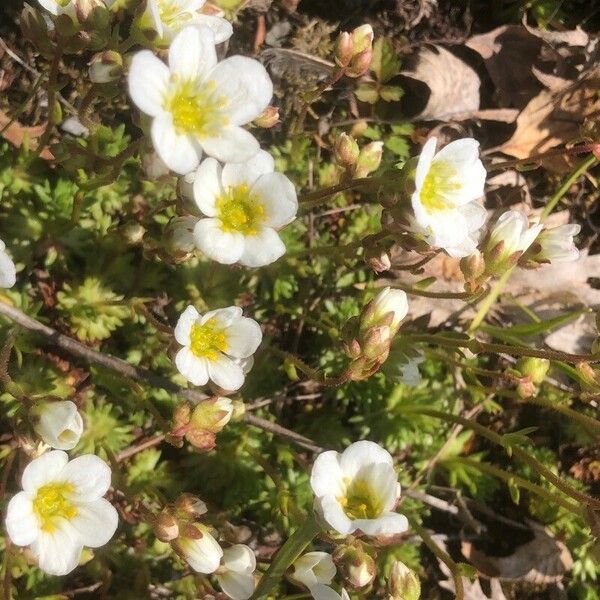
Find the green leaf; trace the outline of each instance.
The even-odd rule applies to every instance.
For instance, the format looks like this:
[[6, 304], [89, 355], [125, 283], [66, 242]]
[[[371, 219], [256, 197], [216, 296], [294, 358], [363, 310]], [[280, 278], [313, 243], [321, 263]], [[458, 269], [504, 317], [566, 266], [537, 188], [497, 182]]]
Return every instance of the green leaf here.
[[406, 157], [410, 156], [410, 146], [407, 138], [398, 136], [389, 136], [383, 145], [390, 150], [395, 154], [402, 157]]
[[375, 42], [373, 48], [373, 59], [371, 65], [371, 69], [381, 83], [385, 83], [393, 77], [399, 72], [401, 63], [395, 52], [391, 43], [387, 38], [379, 37]]
[[507, 483], [509, 491], [511, 498], [515, 504], [519, 504], [520, 498], [520, 488], [512, 477], [507, 480]]
[[380, 88], [379, 93], [381, 99], [388, 102], [395, 101], [399, 101], [405, 93], [402, 88], [398, 86], [391, 86], [385, 85]]
[[590, 310], [586, 308], [580, 310], [558, 316], [554, 318], [532, 323], [520, 324], [502, 328], [489, 325], [481, 325], [480, 329], [498, 338], [510, 336], [529, 336], [549, 332], [575, 319]]
[[361, 83], [354, 92], [359, 101], [364, 102], [371, 104], [375, 104], [379, 98], [379, 93], [374, 84], [372, 83]]

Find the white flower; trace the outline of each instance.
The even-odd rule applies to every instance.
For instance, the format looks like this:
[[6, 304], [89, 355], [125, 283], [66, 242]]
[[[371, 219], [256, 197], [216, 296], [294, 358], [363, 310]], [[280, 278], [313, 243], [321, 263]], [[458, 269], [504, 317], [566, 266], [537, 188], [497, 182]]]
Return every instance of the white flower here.
[[134, 55], [129, 72], [129, 92], [137, 107], [152, 118], [151, 135], [154, 147], [161, 158], [175, 172], [185, 174], [197, 168], [203, 152], [224, 162], [241, 162], [250, 159], [259, 149], [259, 144], [252, 134], [241, 127], [256, 118], [268, 105], [273, 93], [272, 83], [264, 67], [256, 60], [241, 56], [232, 56], [218, 63], [215, 48], [215, 36], [210, 28], [203, 26], [186, 26], [174, 39], [169, 50], [167, 66], [147, 49]]
[[317, 584], [330, 584], [336, 574], [336, 567], [330, 554], [325, 552], [313, 551], [304, 554], [293, 563], [294, 572], [292, 578], [309, 588]]
[[254, 576], [253, 574], [256, 568], [256, 559], [254, 553], [248, 546], [241, 544], [237, 544], [223, 551], [222, 563], [221, 567], [217, 570], [216, 576], [220, 586], [225, 594], [234, 600], [246, 600], [252, 596], [255, 586]]
[[175, 362], [180, 373], [194, 385], [205, 385], [209, 379], [223, 389], [234, 391], [240, 388], [244, 381], [245, 366], [262, 341], [262, 333], [257, 321], [242, 316], [242, 310], [237, 307], [213, 310], [201, 316], [193, 306], [188, 306], [180, 317], [174, 331], [177, 342], [184, 346], [176, 355]]
[[[408, 312], [408, 306], [407, 295], [403, 290], [393, 289], [388, 286], [381, 291], [378, 295], [371, 300], [365, 308], [361, 317], [361, 329], [364, 330], [384, 324], [388, 325], [392, 335], [395, 335], [402, 321]], [[392, 315], [389, 324], [387, 320], [390, 314]]]
[[145, 9], [136, 25], [143, 30], [150, 30], [157, 36], [152, 39], [152, 45], [164, 47], [168, 45], [179, 31], [190, 25], [201, 25], [208, 26], [213, 32], [217, 44], [225, 41], [230, 38], [233, 32], [231, 24], [225, 19], [219, 16], [200, 13], [200, 9], [204, 6], [207, 0], [147, 0]]
[[44, 402], [34, 407], [31, 412], [35, 420], [34, 429], [44, 442], [53, 448], [61, 450], [71, 450], [77, 445], [83, 431], [83, 420], [75, 404], [70, 401], [58, 401], [56, 402]]
[[534, 259], [540, 261], [547, 261], [553, 263], [569, 262], [576, 261], [579, 257], [579, 250], [575, 245], [573, 239], [581, 230], [580, 224], [566, 224], [549, 229], [543, 229], [535, 240], [535, 245], [540, 244], [541, 250], [533, 255]]
[[198, 537], [196, 538], [181, 536], [172, 542], [173, 546], [182, 558], [191, 566], [194, 571], [204, 574], [210, 574], [215, 572], [219, 567], [224, 552], [209, 530], [206, 526], [197, 523], [192, 526], [198, 531]]
[[399, 365], [400, 371], [400, 378], [403, 383], [410, 386], [417, 386], [421, 381], [421, 377], [418, 366], [423, 362], [425, 358], [422, 352], [419, 352], [419, 354], [413, 357], [407, 357], [407, 360]]
[[530, 226], [528, 218], [523, 212], [516, 210], [510, 210], [503, 213], [498, 219], [491, 230], [487, 247], [494, 254], [494, 258], [498, 261], [505, 259], [516, 253], [522, 253], [526, 251], [538, 236], [543, 227], [541, 224], [535, 224]]
[[349, 596], [345, 589], [342, 589], [341, 594], [337, 593], [336, 591], [329, 587], [321, 584], [317, 584], [309, 589], [310, 592], [314, 600], [350, 600]]
[[298, 206], [295, 189], [289, 179], [280, 173], [274, 173], [274, 160], [267, 152], [259, 151], [252, 159], [243, 163], [229, 163], [221, 167], [214, 158], [205, 159], [199, 167], [194, 178], [194, 198], [199, 208], [208, 218], [202, 219], [195, 225], [194, 236], [196, 245], [204, 254], [223, 264], [231, 264], [237, 262], [250, 267], [258, 267], [272, 263], [285, 253], [285, 247], [276, 230], [290, 223], [295, 217]]
[[10, 256], [5, 251], [5, 243], [0, 239], [0, 288], [9, 288], [15, 285], [16, 281], [16, 268], [14, 263]]
[[371, 536], [383, 535], [388, 536], [402, 533], [408, 529], [408, 521], [404, 515], [392, 512], [400, 497], [400, 488], [391, 455], [376, 443], [364, 441], [351, 444], [341, 455], [334, 451], [327, 451], [319, 455], [314, 462], [311, 475], [311, 486], [316, 497], [315, 503], [317, 510], [331, 527], [341, 534], [346, 535], [359, 531]]
[[436, 154], [437, 138], [431, 138], [426, 142], [419, 157], [415, 173], [415, 190], [411, 198], [414, 217], [411, 229], [423, 236], [430, 245], [444, 249], [453, 256], [466, 256], [474, 250], [473, 241], [485, 218], [485, 210], [475, 201], [483, 195], [486, 173], [478, 153], [479, 144], [476, 140], [469, 138], [453, 141]]
[[112, 538], [118, 523], [117, 511], [104, 497], [110, 485], [111, 471], [108, 465], [98, 457], [90, 454], [78, 457], [69, 462], [67, 454], [62, 451], [50, 451], [29, 463], [23, 472], [22, 483], [23, 490], [13, 497], [8, 506], [6, 521], [7, 531], [13, 543], [20, 546], [30, 545], [32, 553], [37, 557], [41, 570], [53, 575], [65, 575], [77, 566], [84, 546], [95, 548], [105, 545]]

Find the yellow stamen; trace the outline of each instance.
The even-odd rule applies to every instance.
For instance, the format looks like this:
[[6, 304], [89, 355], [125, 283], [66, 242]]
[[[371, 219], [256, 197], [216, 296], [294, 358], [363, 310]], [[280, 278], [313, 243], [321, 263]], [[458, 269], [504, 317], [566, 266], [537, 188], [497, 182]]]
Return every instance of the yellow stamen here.
[[432, 212], [442, 210], [446, 210], [454, 208], [454, 204], [448, 199], [447, 195], [460, 189], [461, 185], [457, 178], [457, 172], [453, 165], [446, 161], [439, 160], [433, 162], [423, 182], [420, 196], [421, 202], [427, 211]]
[[73, 519], [77, 514], [77, 508], [72, 502], [69, 497], [74, 490], [74, 486], [70, 483], [64, 482], [57, 482], [44, 485], [38, 489], [37, 494], [33, 502], [33, 510], [39, 518], [41, 522], [41, 528], [45, 531], [49, 533], [53, 532], [56, 528], [56, 520], [60, 518]]
[[212, 318], [203, 323], [195, 323], [192, 327], [190, 335], [190, 346], [192, 351], [197, 357], [206, 358], [210, 360], [216, 360], [219, 356], [221, 352], [226, 352], [229, 347], [225, 330], [219, 326], [216, 318]]
[[379, 496], [369, 483], [364, 480], [359, 479], [351, 481], [346, 491], [345, 497], [338, 498], [347, 516], [352, 519], [373, 519], [379, 517], [383, 510], [383, 506]]
[[251, 193], [249, 188], [245, 183], [228, 189], [224, 194], [217, 199], [216, 206], [223, 231], [230, 232], [234, 231], [247, 235], [255, 235], [260, 229], [265, 220], [266, 212], [264, 205], [260, 203], [259, 199], [256, 195]]

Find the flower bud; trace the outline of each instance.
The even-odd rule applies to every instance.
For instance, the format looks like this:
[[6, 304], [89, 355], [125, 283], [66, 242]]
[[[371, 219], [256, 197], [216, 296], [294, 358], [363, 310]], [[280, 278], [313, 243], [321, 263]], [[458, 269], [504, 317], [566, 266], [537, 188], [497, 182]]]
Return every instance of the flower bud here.
[[336, 163], [345, 168], [352, 167], [355, 165], [359, 157], [360, 152], [358, 144], [352, 137], [345, 133], [342, 133], [335, 141], [333, 148], [333, 153]]
[[60, 450], [71, 450], [77, 445], [83, 431], [83, 420], [75, 404], [70, 401], [45, 401], [37, 404], [30, 410], [30, 416], [33, 422], [33, 429], [47, 445]]
[[401, 290], [393, 289], [386, 287], [373, 299], [364, 308], [360, 318], [360, 330], [364, 332], [371, 327], [385, 325], [389, 326], [391, 336], [395, 335], [399, 328], [401, 322], [408, 312], [408, 305], [406, 293]]
[[265, 109], [253, 122], [254, 125], [261, 128], [271, 128], [275, 126], [279, 121], [279, 110], [276, 106], [268, 105]]
[[375, 141], [368, 144], [360, 151], [354, 176], [357, 178], [362, 178], [367, 176], [377, 170], [381, 163], [383, 152], [383, 142], [379, 141]]
[[204, 452], [207, 452], [213, 449], [216, 445], [216, 435], [209, 431], [191, 426], [186, 432], [185, 437], [195, 448]]
[[364, 332], [362, 343], [362, 355], [368, 359], [372, 360], [377, 359], [383, 363], [388, 356], [392, 337], [389, 325], [384, 325], [377, 327], [372, 327]]
[[83, 24], [91, 18], [96, 9], [105, 11], [106, 7], [102, 1], [103, 0], [73, 0], [73, 5], [75, 9], [75, 13], [79, 22]]
[[184, 493], [176, 500], [174, 507], [177, 511], [183, 513], [185, 516], [194, 518], [199, 517], [207, 513], [208, 511], [207, 507], [204, 501], [192, 494]]
[[374, 38], [374, 33], [371, 25], [367, 24], [363, 24], [352, 31], [351, 36], [354, 56], [368, 50], [372, 50], [372, 46]]
[[172, 218], [165, 228], [163, 241], [165, 249], [176, 262], [183, 262], [192, 255], [196, 248], [193, 235], [194, 228], [199, 219], [192, 216], [185, 216], [181, 217], [176, 217]]
[[173, 515], [169, 511], [164, 511], [155, 517], [155, 520], [153, 526], [154, 533], [158, 539], [164, 542], [168, 542], [176, 539], [179, 535], [179, 524]]
[[522, 357], [516, 362], [515, 369], [525, 377], [530, 377], [533, 384], [538, 385], [542, 384], [550, 367], [550, 361], [546, 359], [531, 357]]
[[419, 579], [416, 574], [401, 561], [396, 560], [392, 566], [388, 583], [388, 588], [390, 595], [388, 600], [419, 600], [421, 593], [421, 587]]
[[142, 243], [146, 230], [140, 223], [135, 222], [131, 222], [123, 225], [120, 229], [120, 233], [122, 238], [128, 246], [136, 246]]
[[376, 566], [372, 557], [365, 550], [363, 546], [360, 542], [354, 542], [355, 545], [341, 545], [333, 552], [333, 559], [339, 570], [346, 581], [354, 588], [363, 588], [372, 582], [376, 575]]
[[215, 433], [220, 432], [230, 420], [233, 412], [233, 406], [230, 398], [220, 397], [205, 400], [196, 405], [191, 415], [191, 423], [194, 427]]
[[123, 65], [122, 56], [116, 51], [109, 50], [95, 54], [92, 58], [89, 64], [89, 76], [91, 81], [96, 84], [102, 84], [116, 81], [121, 77], [123, 70]]
[[346, 75], [353, 78], [356, 78], [361, 76], [367, 72], [372, 62], [373, 56], [373, 52], [370, 48], [354, 56], [346, 70]]
[[391, 260], [387, 251], [379, 244], [372, 244], [372, 245], [365, 247], [365, 262], [377, 273], [388, 271], [391, 267]]
[[334, 55], [335, 61], [339, 66], [344, 67], [348, 65], [354, 54], [354, 43], [352, 39], [352, 35], [348, 32], [341, 32], [338, 36], [335, 45]]
[[477, 289], [481, 277], [485, 271], [485, 260], [483, 255], [478, 249], [472, 254], [465, 257], [460, 260], [460, 267], [466, 282], [470, 285], [471, 289]]

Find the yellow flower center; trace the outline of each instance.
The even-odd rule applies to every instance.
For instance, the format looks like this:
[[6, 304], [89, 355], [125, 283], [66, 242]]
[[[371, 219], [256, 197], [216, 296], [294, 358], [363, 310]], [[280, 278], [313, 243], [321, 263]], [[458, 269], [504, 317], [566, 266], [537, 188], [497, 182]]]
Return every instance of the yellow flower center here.
[[226, 98], [215, 94], [216, 85], [213, 81], [201, 82], [190, 80], [176, 81], [173, 90], [166, 99], [164, 108], [171, 113], [175, 130], [180, 134], [191, 134], [198, 138], [215, 137], [228, 122], [228, 118], [223, 115], [222, 108], [228, 103]]
[[379, 517], [383, 510], [383, 506], [380, 498], [374, 489], [364, 480], [358, 479], [351, 482], [346, 491], [346, 495], [339, 499], [340, 502], [347, 516], [352, 519], [373, 519]]
[[33, 502], [33, 510], [39, 518], [41, 522], [41, 528], [45, 531], [49, 533], [53, 532], [56, 528], [56, 520], [60, 518], [73, 519], [77, 514], [77, 508], [72, 502], [69, 497], [75, 488], [71, 483], [61, 482], [57, 482], [44, 485], [38, 489], [37, 494]]
[[446, 161], [433, 161], [423, 183], [420, 196], [421, 202], [427, 211], [432, 212], [442, 210], [446, 210], [454, 208], [454, 204], [448, 199], [447, 195], [460, 189], [460, 183], [456, 178], [457, 172], [453, 165]]
[[221, 352], [225, 352], [229, 347], [225, 330], [219, 326], [216, 318], [212, 318], [203, 323], [195, 323], [192, 327], [190, 335], [190, 347], [195, 356], [212, 360], [216, 360], [219, 356]]
[[266, 212], [264, 205], [260, 203], [258, 196], [251, 193], [249, 188], [246, 184], [241, 184], [230, 188], [221, 196], [217, 199], [216, 204], [221, 225], [222, 230], [228, 232], [234, 231], [247, 235], [253, 235], [257, 234], [265, 220]]
[[191, 20], [192, 15], [188, 9], [183, 6], [179, 0], [158, 0], [158, 9], [161, 22], [170, 27], [174, 25], [179, 25], [183, 26], [186, 22]]

